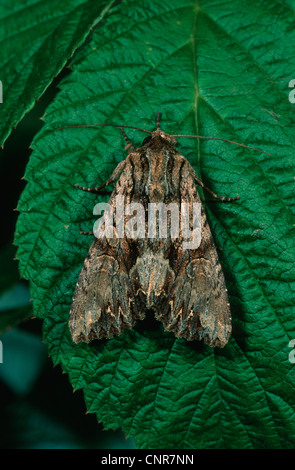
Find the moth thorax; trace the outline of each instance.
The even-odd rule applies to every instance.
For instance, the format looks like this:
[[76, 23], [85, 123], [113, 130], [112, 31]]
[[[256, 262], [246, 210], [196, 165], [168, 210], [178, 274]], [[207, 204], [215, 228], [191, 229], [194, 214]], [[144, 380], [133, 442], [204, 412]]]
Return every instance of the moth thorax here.
[[167, 179], [167, 166], [169, 159], [169, 152], [166, 148], [165, 150], [161, 149], [157, 150], [147, 149], [146, 156], [149, 163], [148, 177], [146, 187], [146, 193], [149, 197], [150, 202], [163, 202], [165, 198], [168, 194], [169, 190]]
[[151, 183], [150, 183], [147, 188], [147, 192], [149, 197], [150, 202], [154, 202], [155, 203], [160, 202], [164, 202], [164, 200], [167, 194], [167, 187], [164, 185], [159, 186], [155, 184]]
[[160, 129], [155, 130], [157, 131], [152, 132], [152, 136], [153, 138], [157, 137], [161, 140], [159, 141], [165, 142], [173, 146], [176, 145], [177, 141], [174, 137], [169, 134], [166, 133]]

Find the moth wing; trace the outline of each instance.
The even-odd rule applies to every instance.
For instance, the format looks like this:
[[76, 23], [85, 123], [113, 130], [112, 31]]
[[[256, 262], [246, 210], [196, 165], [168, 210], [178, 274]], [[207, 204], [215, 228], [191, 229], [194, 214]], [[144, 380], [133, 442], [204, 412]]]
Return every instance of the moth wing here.
[[217, 258], [217, 254], [211, 253], [212, 257], [208, 259], [202, 257], [194, 256], [182, 265], [172, 286], [169, 295], [169, 301], [164, 310], [156, 316], [161, 320], [164, 325], [165, 329], [174, 332], [176, 337], [188, 340], [203, 340], [211, 346], [216, 346], [223, 347], [227, 342], [231, 332], [231, 317], [224, 277], [219, 263]]
[[108, 239], [94, 239], [80, 274], [76, 287], [70, 313], [69, 326], [74, 342], [89, 342], [95, 339], [109, 338], [122, 333], [125, 328], [132, 328], [137, 318], [143, 318], [143, 314], [139, 312], [126, 266], [124, 262], [124, 254], [122, 253], [121, 240], [117, 240], [115, 245], [109, 243]]
[[[184, 249], [180, 237], [178, 241], [173, 263], [173, 270], [175, 274], [175, 278], [167, 291], [168, 299], [161, 309], [155, 312], [156, 317], [161, 320], [166, 330], [172, 331], [179, 338], [203, 340], [211, 346], [223, 347], [228, 341], [231, 331], [231, 318], [230, 309], [225, 281], [214, 243], [204, 210], [201, 205], [201, 241], [198, 249]], [[195, 203], [200, 203], [200, 199], [196, 190], [190, 165], [186, 160], [181, 173], [180, 192], [182, 202]], [[193, 227], [192, 219], [189, 228]]]

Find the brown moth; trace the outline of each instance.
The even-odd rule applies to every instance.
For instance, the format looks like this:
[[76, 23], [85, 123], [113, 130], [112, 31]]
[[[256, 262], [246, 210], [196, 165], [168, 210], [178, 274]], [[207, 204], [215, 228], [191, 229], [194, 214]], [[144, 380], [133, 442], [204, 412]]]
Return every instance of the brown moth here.
[[[228, 341], [231, 331], [231, 315], [229, 301], [224, 276], [203, 207], [201, 207], [201, 243], [197, 249], [183, 249], [183, 236], [171, 238], [171, 223], [168, 224], [168, 236], [164, 238], [142, 238], [132, 239], [125, 234], [122, 238], [112, 237], [95, 238], [91, 246], [78, 280], [70, 312], [69, 326], [74, 342], [89, 342], [95, 339], [109, 338], [122, 333], [125, 328], [132, 328], [136, 321], [144, 318], [147, 310], [153, 310], [156, 319], [160, 320], [166, 330], [173, 332], [176, 337], [188, 340], [202, 340], [210, 346], [224, 347]], [[125, 160], [120, 162], [107, 182], [96, 188], [86, 188], [78, 185], [74, 185], [85, 191], [96, 193], [109, 184], [117, 182], [109, 200], [109, 205], [115, 209], [116, 196], [124, 196], [124, 205], [139, 201], [148, 213], [149, 204], [162, 202], [166, 204], [186, 202], [190, 205], [201, 202], [196, 188], [197, 184], [210, 193], [213, 197], [225, 202], [236, 201], [239, 197], [227, 198], [216, 195], [203, 184], [186, 158], [175, 148], [177, 136], [166, 134], [160, 127], [158, 113], [156, 130], [152, 132], [140, 129], [151, 134], [143, 142], [141, 147], [135, 149], [128, 140], [122, 128], [132, 126], [119, 126], [128, 144], [129, 154]], [[116, 221], [114, 217], [114, 229], [116, 234]]]

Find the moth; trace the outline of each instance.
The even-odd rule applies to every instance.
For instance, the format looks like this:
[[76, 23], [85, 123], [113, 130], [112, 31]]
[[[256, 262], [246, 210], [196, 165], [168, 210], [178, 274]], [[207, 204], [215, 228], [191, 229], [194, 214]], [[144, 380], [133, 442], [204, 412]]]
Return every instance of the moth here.
[[[184, 338], [189, 341], [201, 340], [213, 347], [225, 347], [231, 333], [231, 312], [225, 280], [204, 209], [201, 205], [201, 242], [197, 249], [183, 248], [183, 235], [176, 238], [172, 237], [172, 224], [168, 224], [166, 238], [154, 237], [132, 238], [125, 234], [121, 237], [110, 237], [94, 238], [77, 282], [70, 312], [69, 327], [74, 343], [89, 342], [95, 339], [110, 338], [115, 335], [119, 335], [127, 328], [132, 328], [137, 320], [142, 320], [148, 310], [153, 310], [156, 319], [163, 323], [164, 329], [171, 332], [178, 338]], [[152, 203], [187, 203], [190, 207], [195, 203], [202, 205], [196, 188], [200, 186], [212, 196], [223, 202], [237, 201], [239, 197], [222, 197], [215, 194], [199, 179], [190, 163], [175, 147], [177, 138], [185, 135], [170, 135], [162, 130], [160, 124], [160, 113], [158, 113], [156, 130], [150, 131], [138, 129], [150, 134], [137, 149], [130, 143], [123, 129], [130, 126], [121, 126], [113, 124], [100, 124], [120, 127], [126, 141], [129, 153], [126, 159], [120, 162], [108, 180], [97, 188], [88, 188], [75, 184], [81, 190], [97, 194], [108, 185], [115, 183], [114, 189], [110, 196], [109, 205], [115, 209], [116, 200], [119, 195], [123, 199], [125, 205], [132, 203], [141, 203], [146, 214]], [[118, 229], [118, 222], [114, 216], [113, 227], [115, 234]], [[224, 139], [207, 137], [212, 139], [228, 141]], [[200, 136], [190, 136], [198, 138], [207, 138]]]

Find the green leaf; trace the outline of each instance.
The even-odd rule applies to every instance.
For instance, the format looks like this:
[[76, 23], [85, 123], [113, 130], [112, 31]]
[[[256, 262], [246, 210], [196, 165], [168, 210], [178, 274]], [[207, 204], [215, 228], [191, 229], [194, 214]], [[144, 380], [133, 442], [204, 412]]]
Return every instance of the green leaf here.
[[[138, 448], [292, 448], [295, 444], [295, 417], [294, 406], [295, 376], [288, 358], [290, 339], [295, 338], [294, 319], [295, 256], [294, 239], [294, 110], [288, 99], [288, 84], [295, 66], [293, 47], [295, 43], [295, 14], [281, 1], [191, 1], [169, 0], [139, 2], [126, 0], [111, 11], [104, 25], [94, 31], [88, 44], [80, 48], [71, 64], [72, 72], [62, 83], [60, 93], [46, 114], [46, 125], [33, 142], [34, 150], [25, 174], [28, 183], [19, 203], [20, 217], [15, 231], [22, 275], [31, 280], [31, 294], [36, 315], [44, 319], [44, 336], [54, 363], [60, 363], [69, 376], [74, 389], [83, 388], [88, 410], [96, 414], [106, 428], [122, 427], [126, 434], [134, 437]], [[64, 126], [110, 122], [153, 129], [157, 110], [162, 111], [162, 127], [166, 132], [204, 135], [229, 139], [262, 149], [272, 156], [221, 142], [179, 138], [179, 148], [194, 166], [204, 183], [217, 193], [226, 196], [240, 195], [240, 200], [231, 204], [204, 202], [227, 282], [233, 319], [233, 334], [225, 349], [213, 349], [200, 343], [177, 340], [156, 322], [139, 322], [134, 329], [110, 340], [74, 345], [67, 324], [74, 287], [91, 241], [78, 230], [91, 230], [93, 223], [92, 211], [98, 197], [73, 189], [73, 183], [96, 187], [109, 177], [117, 162], [124, 158], [124, 140], [116, 128], [85, 128], [57, 129]], [[129, 130], [128, 135], [137, 147], [145, 136], [137, 131]]]
[[59, 73], [78, 46], [83, 42], [89, 33], [90, 27], [100, 19], [108, 8], [112, 5], [112, 1], [102, 0], [97, 1], [87, 0], [66, 0], [62, 2], [58, 0], [43, 1], [33, 0], [3, 0], [0, 5], [0, 78], [3, 89], [3, 104], [0, 104], [0, 144], [2, 145], [10, 133], [12, 129], [33, 106], [35, 102], [50, 84], [55, 76]]

